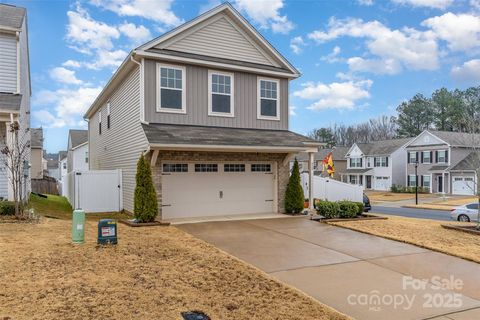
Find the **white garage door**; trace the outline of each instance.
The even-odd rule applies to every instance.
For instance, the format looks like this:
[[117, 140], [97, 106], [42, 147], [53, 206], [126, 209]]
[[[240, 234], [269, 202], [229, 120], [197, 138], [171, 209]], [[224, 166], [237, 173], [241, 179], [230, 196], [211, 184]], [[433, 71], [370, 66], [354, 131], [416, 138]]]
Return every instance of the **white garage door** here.
[[475, 188], [474, 181], [473, 177], [462, 177], [456, 176], [458, 177], [453, 177], [453, 184], [452, 188], [453, 194], [462, 195], [474, 195], [475, 193]]
[[274, 212], [274, 185], [273, 164], [267, 163], [183, 163], [163, 162], [162, 167], [162, 219], [208, 216], [216, 216], [255, 213], [269, 213]]
[[379, 176], [375, 177], [375, 190], [389, 190], [390, 188], [390, 181], [389, 177], [386, 177]]

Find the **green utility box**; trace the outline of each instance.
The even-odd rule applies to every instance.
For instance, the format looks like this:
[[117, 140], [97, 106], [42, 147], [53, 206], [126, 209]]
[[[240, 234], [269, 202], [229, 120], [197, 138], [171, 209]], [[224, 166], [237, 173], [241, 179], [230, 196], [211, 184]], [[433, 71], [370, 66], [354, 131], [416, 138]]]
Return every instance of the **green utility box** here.
[[100, 244], [117, 244], [117, 224], [115, 220], [111, 219], [103, 219], [99, 221], [98, 226], [98, 238], [97, 243]]
[[72, 220], [72, 242], [75, 243], [79, 244], [84, 243], [85, 235], [85, 212], [82, 210], [78, 209], [73, 211]]

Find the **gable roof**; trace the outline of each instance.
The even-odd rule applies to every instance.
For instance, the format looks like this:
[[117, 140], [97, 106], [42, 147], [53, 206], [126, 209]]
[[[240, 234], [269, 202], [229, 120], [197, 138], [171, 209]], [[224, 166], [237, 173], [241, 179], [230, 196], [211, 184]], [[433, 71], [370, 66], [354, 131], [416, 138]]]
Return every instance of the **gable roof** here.
[[70, 129], [69, 131], [69, 135], [71, 143], [71, 148], [73, 149], [79, 146], [88, 142], [88, 130], [80, 130]]
[[446, 142], [452, 146], [469, 147], [476, 145], [480, 145], [480, 134], [473, 134], [461, 132], [439, 131], [431, 130], [427, 130], [432, 134], [437, 137]]
[[0, 4], [0, 29], [4, 28], [21, 29], [26, 12], [26, 9], [12, 5], [6, 4]]
[[464, 171], [477, 170], [480, 166], [480, 151], [472, 151], [470, 154], [460, 161], [457, 164], [450, 168], [450, 171]]
[[357, 143], [357, 145], [364, 155], [389, 155], [391, 154], [412, 140], [412, 138], [401, 138], [399, 139], [381, 140], [368, 143]]
[[31, 128], [31, 137], [30, 142], [31, 148], [38, 148], [43, 149], [43, 129], [41, 128]]

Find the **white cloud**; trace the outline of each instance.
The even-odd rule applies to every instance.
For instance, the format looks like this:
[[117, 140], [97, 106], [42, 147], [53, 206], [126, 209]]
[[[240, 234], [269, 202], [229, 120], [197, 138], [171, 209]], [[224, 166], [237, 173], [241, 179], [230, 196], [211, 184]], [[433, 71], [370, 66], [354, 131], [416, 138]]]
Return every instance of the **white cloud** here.
[[145, 18], [171, 27], [176, 26], [184, 22], [183, 20], [176, 16], [171, 7], [174, 0], [150, 1], [152, 0], [92, 0], [91, 3], [97, 6], [111, 11], [120, 16], [135, 16]]
[[480, 82], [480, 59], [474, 59], [464, 63], [462, 66], [456, 66], [452, 68], [451, 73], [453, 77], [460, 81], [465, 82], [471, 82], [476, 83]]
[[338, 56], [341, 52], [341, 48], [339, 46], [335, 46], [330, 54], [321, 57], [320, 60], [330, 62], [328, 63], [333, 63], [337, 62], [341, 60]]
[[261, 28], [266, 29], [270, 28], [275, 33], [279, 33], [286, 34], [294, 28], [294, 24], [290, 21], [288, 19], [286, 15], [281, 16], [280, 10], [283, 8], [284, 4], [283, 0], [257, 1], [259, 0], [236, 0], [235, 5], [239, 10], [247, 14], [255, 23], [259, 24]]
[[83, 64], [89, 69], [98, 70], [102, 69], [106, 67], [115, 68], [121, 65], [123, 61], [128, 54], [126, 51], [120, 50], [111, 51], [103, 50], [99, 50], [97, 53], [97, 59], [92, 62], [84, 62]]
[[447, 42], [450, 49], [456, 51], [466, 51], [473, 48], [480, 47], [480, 17], [469, 14], [456, 14], [449, 12], [443, 15], [430, 18], [422, 22], [422, 25], [431, 28], [436, 37]]
[[[44, 90], [37, 92], [34, 97], [32, 103], [38, 111], [33, 114], [36, 119], [44, 126], [62, 127], [67, 126], [76, 126], [78, 122], [89, 107], [101, 91], [102, 87], [96, 87], [92, 88], [86, 87], [81, 87], [77, 89]], [[53, 112], [47, 110], [55, 110]]]
[[352, 57], [347, 60], [350, 70], [354, 72], [369, 72], [377, 74], [384, 74], [393, 75], [399, 73], [402, 69], [402, 67], [398, 60], [392, 59], [364, 59], [360, 57]]
[[119, 26], [119, 30], [135, 44], [141, 44], [151, 39], [152, 37], [150, 32], [149, 29], [142, 25], [136, 26], [135, 24], [131, 23], [125, 23]]
[[[364, 22], [363, 20], [350, 18], [343, 20], [339, 20], [331, 18], [328, 24], [328, 30], [324, 31], [314, 31], [307, 36], [318, 43], [322, 43], [345, 36], [359, 38], [367, 38], [366, 46], [370, 54], [382, 61], [389, 61], [390, 65], [397, 64], [409, 69], [416, 70], [433, 70], [438, 68], [438, 47], [433, 33], [429, 31], [423, 32], [410, 28], [404, 28], [401, 30], [392, 30], [381, 23], [377, 21]], [[367, 68], [367, 65], [363, 63], [362, 70], [367, 71], [374, 71]]]
[[61, 83], [68, 84], [78, 85], [83, 83], [80, 79], [76, 78], [75, 71], [67, 69], [63, 67], [57, 67], [50, 70], [49, 74], [52, 79]]
[[313, 110], [336, 109], [354, 109], [358, 101], [369, 98], [370, 96], [369, 89], [373, 82], [370, 80], [358, 80], [360, 81], [337, 82], [327, 84], [310, 82], [303, 85], [303, 89], [294, 92], [294, 96], [310, 100], [317, 100], [312, 104], [308, 108]]
[[81, 63], [79, 61], [73, 60], [68, 60], [63, 63], [62, 62], [62, 66], [66, 67], [77, 68], [81, 67]]
[[357, 2], [361, 5], [370, 6], [374, 4], [374, 1], [372, 0], [357, 0]]
[[453, 4], [453, 0], [391, 0], [395, 3], [403, 5], [410, 5], [416, 7], [426, 7], [444, 10], [445, 9], [452, 4]]
[[290, 40], [290, 47], [295, 54], [297, 54], [301, 53], [303, 45], [304, 47], [305, 45], [305, 43], [302, 37], [300, 36], [296, 36]]
[[298, 108], [295, 106], [290, 105], [289, 108], [289, 115], [292, 116], [296, 116], [297, 114], [295, 110]]

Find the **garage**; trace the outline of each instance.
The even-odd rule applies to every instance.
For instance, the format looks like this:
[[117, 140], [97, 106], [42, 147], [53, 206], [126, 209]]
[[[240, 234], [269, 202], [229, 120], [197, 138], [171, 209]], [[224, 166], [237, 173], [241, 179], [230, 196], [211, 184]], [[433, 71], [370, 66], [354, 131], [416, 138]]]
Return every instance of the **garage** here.
[[386, 191], [390, 190], [390, 181], [389, 177], [383, 176], [376, 176], [375, 179], [375, 190], [379, 190]]
[[257, 162], [172, 162], [165, 161], [161, 163], [162, 169], [162, 219], [234, 215], [239, 214], [262, 213], [269, 213], [276, 212], [274, 180], [274, 163]]
[[472, 176], [455, 176], [453, 177], [452, 188], [453, 194], [458, 195], [474, 195], [475, 193], [475, 188], [474, 177]]

